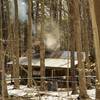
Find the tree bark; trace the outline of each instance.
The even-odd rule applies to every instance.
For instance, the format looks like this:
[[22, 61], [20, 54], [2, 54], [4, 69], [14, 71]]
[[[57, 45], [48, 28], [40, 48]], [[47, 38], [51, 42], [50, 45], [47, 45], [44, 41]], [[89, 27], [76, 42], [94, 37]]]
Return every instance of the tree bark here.
[[74, 9], [73, 14], [73, 18], [74, 32], [76, 35], [75, 36], [76, 46], [78, 59], [78, 63], [79, 75], [79, 86], [80, 94], [79, 94], [81, 99], [85, 99], [89, 98], [87, 94], [86, 87], [85, 71], [84, 65], [82, 61], [83, 58], [82, 53], [82, 47], [81, 34], [81, 30], [80, 17], [80, 13], [79, 8], [80, 0], [75, 1], [77, 0], [73, 0], [73, 11]]
[[[89, 17], [90, 17], [88, 13], [89, 13], [88, 5], [88, 1], [86, 0], [81, 0], [81, 31], [83, 39], [82, 41], [83, 43], [82, 42], [83, 46], [83, 50], [85, 53], [85, 55], [86, 59], [85, 57], [86, 66], [85, 64], [87, 71], [85, 72], [86, 74], [86, 76], [91, 76], [91, 74], [89, 70], [90, 70], [90, 65], [91, 67], [89, 57], [89, 41], [87, 40], [89, 40], [88, 36], [89, 38], [88, 33], [88, 23]], [[87, 77], [87, 79], [85, 80], [87, 80], [86, 84], [88, 89], [92, 88], [91, 85], [91, 77]]]
[[19, 39], [18, 26], [19, 25], [18, 18], [18, 0], [14, 0], [15, 10], [15, 22], [14, 26], [15, 24], [14, 28], [15, 40], [15, 45], [16, 43], [15, 47], [14, 45], [15, 57], [14, 61], [15, 60], [14, 62], [14, 67], [13, 65], [14, 69], [14, 79], [15, 77], [14, 82], [14, 88], [18, 89], [19, 87], [19, 83], [20, 85], [19, 80]]
[[99, 36], [97, 24], [96, 19], [95, 10], [94, 5], [94, 1], [93, 0], [89, 0], [90, 13], [92, 22], [93, 36], [94, 40], [94, 44], [96, 56], [96, 72], [97, 76], [96, 87], [96, 100], [99, 100], [100, 98], [100, 45]]
[[44, 0], [41, 0], [41, 14], [42, 12], [41, 19], [41, 27], [40, 40], [40, 68], [41, 82], [41, 90], [44, 90], [45, 89], [44, 85], [45, 79], [44, 81], [45, 73], [45, 48], [43, 38], [43, 36], [44, 32], [43, 34], [44, 30]]
[[37, 31], [37, 27], [39, 19], [39, 2], [40, 4], [39, 0], [37, 0], [36, 3], [36, 12], [35, 23], [36, 35], [38, 32]]
[[5, 55], [4, 52], [5, 54], [4, 50], [3, 45], [3, 40], [2, 42], [3, 38], [2, 25], [3, 21], [2, 23], [2, 7], [1, 9], [2, 5], [1, 0], [0, 1], [0, 85], [1, 89], [0, 87], [0, 92], [2, 95], [2, 100], [5, 100], [5, 97], [8, 97], [7, 88], [7, 87], [5, 79], [5, 66], [4, 65]]
[[99, 34], [98, 32], [99, 36], [99, 40], [100, 38], [100, 12], [99, 14], [100, 10], [100, 0], [94, 0], [94, 4], [96, 17], [98, 29]]
[[[73, 19], [73, 2], [72, 4], [73, 0], [71, 0], [69, 3], [69, 7], [68, 5], [69, 9], [68, 7], [69, 11], [69, 16], [70, 14], [69, 19], [69, 23], [70, 27], [69, 32], [71, 35], [71, 37], [72, 41], [70, 41], [70, 45], [71, 55], [71, 70], [72, 84], [72, 94], [76, 94], [77, 93], [76, 86], [77, 86], [75, 82], [76, 82], [76, 78], [75, 77], [76, 74], [75, 71], [76, 73], [75, 69], [76, 71], [75, 65], [74, 61], [75, 63], [75, 55], [74, 57], [75, 49], [75, 36], [74, 32]], [[72, 15], [72, 16], [71, 17], [71, 15]]]
[[27, 52], [28, 60], [28, 87], [32, 87], [33, 83], [32, 82], [32, 8], [31, 10], [32, 6], [31, 2], [32, 4], [31, 0], [28, 0], [28, 21], [27, 25], [28, 29], [27, 28], [28, 38], [28, 48]]

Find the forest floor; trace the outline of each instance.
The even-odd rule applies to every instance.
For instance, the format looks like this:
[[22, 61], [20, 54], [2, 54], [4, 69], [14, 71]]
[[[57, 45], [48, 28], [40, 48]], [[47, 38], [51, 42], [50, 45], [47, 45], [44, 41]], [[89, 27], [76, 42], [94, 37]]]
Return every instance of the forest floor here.
[[[8, 93], [10, 97], [9, 99], [3, 99], [6, 100], [77, 100], [77, 98], [79, 95], [80, 94], [72, 95], [71, 94], [72, 91], [69, 89], [63, 88], [59, 88], [58, 91], [41, 91], [40, 92], [39, 87], [34, 86], [31, 88], [29, 88], [25, 85], [20, 85], [20, 89], [14, 89], [14, 85], [9, 84], [11, 83], [11, 75], [7, 75], [7, 82], [8, 86], [7, 84]], [[94, 89], [88, 90], [87, 91], [87, 92], [89, 96], [92, 100], [95, 100], [95, 91], [96, 93], [95, 87]]]
[[[8, 93], [11, 97], [15, 98], [19, 98], [17, 97], [21, 98], [17, 100], [77, 100], [78, 94], [75, 95], [71, 95], [71, 91], [37, 91], [36, 87], [31, 88], [27, 88], [27, 86], [22, 85], [21, 84], [20, 89], [14, 89], [14, 86], [12, 85], [8, 85]], [[87, 92], [89, 96], [92, 100], [95, 100], [95, 89], [90, 89], [92, 90], [87, 90]], [[10, 100], [14, 100], [16, 99], [12, 99]]]

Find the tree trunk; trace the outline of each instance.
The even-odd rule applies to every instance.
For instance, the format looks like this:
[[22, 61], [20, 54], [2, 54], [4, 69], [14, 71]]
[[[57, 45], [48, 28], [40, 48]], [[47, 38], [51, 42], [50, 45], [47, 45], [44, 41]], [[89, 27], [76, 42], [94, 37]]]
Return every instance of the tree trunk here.
[[[71, 73], [72, 81], [71, 79], [72, 83], [72, 94], [77, 94], [78, 92], [76, 88], [77, 86], [76, 80], [77, 82], [76, 78], [76, 74], [75, 61], [75, 54], [74, 56], [75, 52], [76, 51], [71, 50], [71, 71], [72, 69]], [[74, 45], [74, 44], [73, 43], [73, 45]]]
[[37, 0], [36, 3], [36, 12], [35, 23], [36, 35], [38, 33], [37, 30], [38, 21], [39, 17], [39, 0]]
[[43, 36], [44, 32], [43, 34], [44, 30], [44, 0], [41, 0], [41, 14], [42, 12], [41, 19], [41, 27], [40, 40], [40, 68], [41, 82], [41, 90], [44, 90], [45, 89], [44, 85], [45, 79], [44, 81], [45, 73], [45, 48], [43, 38]]
[[[83, 50], [85, 53], [86, 57], [85, 61], [86, 63], [86, 67], [87, 71], [86, 72], [86, 76], [91, 76], [91, 74], [89, 70], [90, 70], [90, 65], [91, 67], [89, 57], [89, 43], [88, 39], [89, 41], [88, 34], [88, 21], [90, 16], [87, 14], [89, 13], [88, 6], [88, 1], [86, 0], [81, 0], [81, 31], [83, 39], [82, 41], [83, 43], [82, 42], [83, 46]], [[87, 87], [88, 89], [92, 88], [91, 85], [91, 77], [87, 77], [87, 83], [86, 81]]]
[[[76, 79], [75, 76], [76, 75], [75, 71], [76, 73], [75, 69], [76, 70], [75, 65], [74, 61], [75, 63], [75, 58], [74, 54], [75, 50], [75, 36], [74, 31], [73, 20], [73, 16], [69, 16], [69, 23], [70, 27], [69, 32], [71, 35], [71, 39], [74, 41], [70, 41], [70, 45], [71, 55], [71, 68], [72, 72], [71, 70], [72, 84], [72, 94], [76, 94], [77, 92], [76, 88], [76, 84], [75, 81], [76, 83]], [[73, 15], [73, 6], [72, 2], [73, 0], [69, 2], [69, 7], [68, 5], [69, 9], [68, 7], [69, 11], [69, 14], [72, 15]]]
[[19, 39], [18, 26], [19, 25], [18, 18], [18, 1], [16, 0], [14, 0], [15, 10], [15, 24], [14, 29], [15, 39], [15, 43], [16, 45], [14, 47], [15, 53], [15, 57], [14, 61], [15, 59], [14, 63], [14, 67], [13, 65], [14, 69], [14, 79], [15, 77], [14, 82], [14, 86], [15, 84], [14, 88], [18, 89], [19, 87], [19, 83], [20, 85], [19, 80]]
[[73, 14], [73, 18], [74, 32], [76, 35], [75, 34], [76, 44], [77, 54], [78, 58], [78, 62], [79, 76], [79, 86], [80, 94], [79, 94], [81, 99], [85, 99], [89, 98], [87, 94], [86, 87], [85, 71], [84, 65], [82, 61], [83, 58], [82, 53], [82, 48], [81, 33], [81, 28], [80, 19], [80, 15], [79, 6], [80, 2], [81, 1], [77, 0], [77, 3], [76, 0], [73, 0], [73, 11], [74, 9]]
[[32, 10], [31, 12], [32, 8], [31, 10], [32, 5], [31, 2], [32, 4], [31, 0], [28, 0], [28, 21], [27, 25], [28, 29], [27, 28], [28, 40], [28, 46], [27, 44], [28, 48], [27, 52], [28, 60], [28, 87], [32, 87], [33, 83], [32, 82]]
[[94, 4], [96, 17], [98, 29], [99, 35], [99, 40], [100, 38], [100, 12], [99, 14], [100, 10], [100, 0], [94, 0]]
[[2, 95], [2, 100], [4, 100], [6, 96], [7, 97], [8, 97], [7, 88], [6, 82], [5, 79], [5, 68], [4, 64], [5, 56], [4, 58], [5, 54], [4, 56], [3, 42], [3, 40], [2, 42], [3, 38], [2, 25], [2, 12], [1, 5], [2, 7], [1, 0], [0, 1], [0, 92]]
[[97, 76], [96, 89], [96, 100], [100, 100], [100, 47], [99, 36], [98, 29], [96, 21], [95, 11], [94, 6], [94, 1], [93, 0], [89, 0], [90, 13], [92, 21], [93, 37], [94, 39], [94, 44], [96, 56], [96, 69], [97, 73], [96, 71]]

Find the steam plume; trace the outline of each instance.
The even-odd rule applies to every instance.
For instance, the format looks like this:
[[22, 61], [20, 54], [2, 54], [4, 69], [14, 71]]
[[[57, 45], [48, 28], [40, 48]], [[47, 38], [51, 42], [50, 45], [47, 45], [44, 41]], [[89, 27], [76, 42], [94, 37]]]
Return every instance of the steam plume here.
[[60, 48], [60, 35], [58, 25], [52, 20], [51, 22], [47, 22], [45, 23], [44, 32], [44, 42], [46, 46], [47, 49], [52, 50], [56, 50]]
[[[51, 21], [45, 22], [44, 29], [44, 34], [43, 38], [46, 48], [50, 50], [56, 50], [60, 48], [60, 35], [58, 26], [53, 20]], [[23, 22], [27, 21], [28, 17], [27, 13], [28, 9], [27, 2], [26, 4], [25, 0], [18, 0], [18, 11], [19, 19], [22, 23]], [[10, 8], [11, 18], [13, 21], [15, 17], [15, 13], [14, 0], [10, 0]], [[33, 34], [37, 33], [35, 31], [35, 28], [33, 24], [32, 27]], [[39, 30], [40, 32], [40, 29]]]

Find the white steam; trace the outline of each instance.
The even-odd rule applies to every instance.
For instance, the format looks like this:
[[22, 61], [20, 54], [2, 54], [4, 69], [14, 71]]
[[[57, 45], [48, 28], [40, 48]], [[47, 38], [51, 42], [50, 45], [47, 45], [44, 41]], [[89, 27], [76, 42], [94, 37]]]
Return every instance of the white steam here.
[[44, 42], [46, 46], [47, 49], [52, 50], [56, 50], [60, 48], [60, 35], [58, 25], [56, 24], [52, 21], [52, 23], [47, 22], [45, 25], [44, 32]]
[[[44, 26], [45, 26], [44, 29], [44, 39], [43, 37], [45, 45], [47, 49], [52, 50], [56, 50], [60, 48], [60, 35], [58, 26], [53, 20], [51, 21], [46, 22]], [[18, 0], [18, 12], [19, 20], [22, 22], [24, 22], [28, 20], [28, 14], [27, 16], [28, 7], [26, 2], [24, 1], [26, 0]], [[15, 14], [14, 0], [9, 0], [10, 2], [10, 13], [12, 21], [13, 22], [14, 22]], [[32, 29], [34, 35], [36, 32], [35, 27], [32, 23]], [[40, 33], [40, 28], [39, 31]]]

